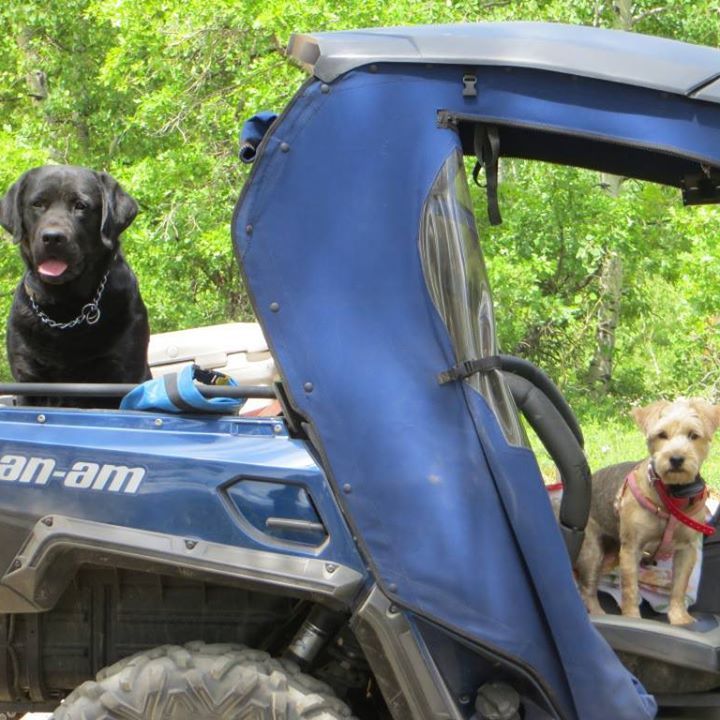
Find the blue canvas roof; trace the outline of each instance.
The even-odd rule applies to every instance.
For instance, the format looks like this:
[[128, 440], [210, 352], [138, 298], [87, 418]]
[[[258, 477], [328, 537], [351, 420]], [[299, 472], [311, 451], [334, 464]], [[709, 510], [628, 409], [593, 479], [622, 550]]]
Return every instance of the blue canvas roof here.
[[330, 82], [353, 69], [377, 62], [425, 64], [452, 64], [466, 66], [500, 66], [532, 68], [645, 87], [716, 103], [720, 102], [720, 50], [642, 34], [590, 27], [538, 22], [511, 22], [383, 28], [292, 35], [287, 54], [305, 66], [320, 80]]

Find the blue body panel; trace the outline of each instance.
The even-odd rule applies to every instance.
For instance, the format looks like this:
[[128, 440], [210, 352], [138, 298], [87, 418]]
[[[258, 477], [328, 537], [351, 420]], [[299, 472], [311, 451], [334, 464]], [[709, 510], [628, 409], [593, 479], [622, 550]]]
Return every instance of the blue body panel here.
[[[44, 515], [56, 514], [244, 548], [325, 559], [366, 573], [325, 477], [302, 442], [290, 439], [278, 420], [179, 416], [131, 412], [43, 409], [5, 409], [0, 411], [0, 516], [2, 522], [29, 527]], [[129, 493], [127, 484], [120, 489], [68, 486], [70, 470], [77, 462], [145, 469], [137, 491]], [[303, 490], [311, 499], [317, 522], [324, 524], [328, 539], [319, 543], [316, 536], [302, 543], [266, 531], [251, 518], [272, 516], [293, 520], [308, 520], [308, 505], [297, 500]], [[37, 484], [40, 472], [23, 479], [12, 479], [6, 457], [51, 459], [55, 464], [47, 483]], [[252, 494], [238, 498], [233, 488], [244, 479], [260, 480]], [[0, 547], [0, 570], [4, 570], [18, 547]], [[42, 423], [37, 420], [39, 413], [45, 417]]]
[[253, 175], [237, 207], [233, 228], [236, 248], [259, 317], [294, 405], [312, 423], [333, 484], [382, 588], [395, 602], [461, 635], [511, 657], [542, 681], [564, 717], [590, 720], [653, 718], [656, 707], [591, 626], [574, 584], [570, 565], [532, 452], [509, 446], [485, 400], [464, 384], [437, 385], [437, 374], [456, 363], [450, 339], [426, 289], [418, 248], [419, 224], [427, 194], [444, 161], [460, 146], [456, 131], [437, 125], [440, 109], [627, 144], [646, 144], [680, 156], [699, 157], [720, 165], [720, 109], [698, 102], [598, 81], [561, 78], [548, 73], [487, 68], [478, 73], [478, 97], [462, 97], [464, 68], [393, 66], [353, 71], [327, 87], [316, 81], [305, 86], [266, 138]]
[[[234, 505], [252, 527], [271, 536], [307, 545], [318, 546], [324, 542], [327, 536], [325, 530], [316, 526], [322, 525], [321, 520], [308, 493], [302, 486], [254, 479], [243, 479], [228, 487], [227, 494]], [[295, 528], [291, 525], [284, 527], [277, 523], [278, 518], [303, 523], [308, 527], [301, 529]]]

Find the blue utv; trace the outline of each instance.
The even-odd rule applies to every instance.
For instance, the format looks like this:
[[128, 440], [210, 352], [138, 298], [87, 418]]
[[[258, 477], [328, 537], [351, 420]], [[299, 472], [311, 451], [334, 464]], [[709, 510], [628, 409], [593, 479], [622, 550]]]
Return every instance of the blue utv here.
[[[688, 205], [720, 201], [720, 51], [667, 40], [584, 27], [515, 23], [382, 29], [292, 36], [288, 53], [311, 73], [279, 118], [259, 116], [248, 126], [242, 156], [255, 162], [231, 222], [234, 248], [260, 324], [270, 345], [279, 381], [262, 391], [241, 386], [236, 394], [274, 394], [283, 410], [271, 418], [216, 414], [8, 407], [0, 411], [0, 710], [8, 713], [55, 708], [56, 720], [312, 719], [479, 720], [627, 720], [720, 717], [720, 578], [709, 551], [693, 626], [673, 628], [663, 618], [588, 617], [575, 586], [570, 562], [580, 547], [588, 514], [590, 477], [577, 420], [545, 373], [523, 360], [500, 354], [495, 335], [492, 300], [469, 194], [464, 157], [478, 163], [491, 222], [499, 222], [498, 161], [505, 156], [572, 165], [677, 187]], [[532, 425], [560, 468], [566, 489], [557, 521], [519, 415]], [[12, 387], [22, 396], [54, 389]]]

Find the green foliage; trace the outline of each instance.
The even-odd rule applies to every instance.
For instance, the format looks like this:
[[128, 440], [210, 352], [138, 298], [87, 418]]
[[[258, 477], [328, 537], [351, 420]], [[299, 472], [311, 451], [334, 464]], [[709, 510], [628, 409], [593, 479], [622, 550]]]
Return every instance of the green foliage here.
[[[247, 172], [236, 160], [238, 131], [244, 119], [259, 109], [282, 109], [304, 78], [302, 71], [285, 60], [283, 51], [291, 32], [408, 24], [508, 20], [544, 20], [613, 27], [620, 25], [610, 1], [530, 0], [522, 3], [468, 0], [321, 0], [315, 3], [269, 0], [143, 0], [3, 0], [0, 11], [0, 154], [0, 188], [3, 192], [25, 169], [50, 161], [86, 165], [112, 172], [140, 202], [141, 214], [124, 236], [125, 252], [138, 275], [154, 332], [253, 317], [230, 246], [229, 227], [233, 207]], [[618, 252], [624, 260], [625, 278], [611, 398], [600, 401], [601, 408], [625, 407], [636, 400], [685, 392], [713, 395], [720, 386], [718, 212], [710, 208], [684, 210], [675, 191], [627, 181], [616, 198], [601, 188], [597, 173], [509, 160], [502, 164], [501, 206], [505, 223], [498, 228], [486, 227], [484, 194], [474, 196], [486, 255], [494, 286], [502, 348], [530, 357], [548, 369], [581, 408], [597, 407], [598, 398], [588, 398], [586, 372], [594, 349], [600, 268], [607, 253]], [[718, 2], [658, 3], [640, 0], [633, 4], [634, 30], [711, 45], [719, 43]], [[22, 270], [16, 251], [8, 242], [0, 258], [0, 313], [6, 316], [12, 291]], [[27, 78], [40, 71], [47, 77], [47, 98], [36, 99]]]
[[[718, 212], [710, 208], [683, 208], [678, 191], [628, 180], [617, 198], [603, 190], [599, 174], [567, 167], [546, 167], [522, 161], [505, 161], [501, 195], [504, 223], [496, 228], [483, 227], [484, 244], [494, 288], [498, 328], [505, 350], [528, 357], [547, 369], [574, 399], [584, 403], [588, 391], [584, 374], [591, 357], [596, 322], [595, 311], [599, 296], [598, 276], [605, 253], [615, 250], [624, 259], [625, 279], [617, 341], [612, 391], [629, 402], [681, 393], [714, 394], [719, 381], [717, 328], [720, 300], [713, 289], [718, 279], [720, 249], [716, 239]], [[484, 196], [478, 193], [478, 218], [484, 217]]]

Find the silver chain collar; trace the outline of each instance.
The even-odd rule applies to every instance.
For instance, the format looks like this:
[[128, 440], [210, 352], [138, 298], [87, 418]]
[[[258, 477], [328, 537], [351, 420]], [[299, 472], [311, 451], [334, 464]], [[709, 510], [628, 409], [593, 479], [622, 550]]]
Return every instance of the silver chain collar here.
[[101, 316], [101, 312], [99, 304], [111, 269], [108, 269], [101, 281], [93, 300], [83, 306], [79, 315], [71, 321], [61, 323], [52, 319], [45, 313], [40, 308], [35, 301], [32, 294], [28, 293], [29, 300], [32, 308], [40, 320], [42, 322], [50, 327], [63, 330], [72, 328], [84, 322], [91, 326], [97, 323]]

